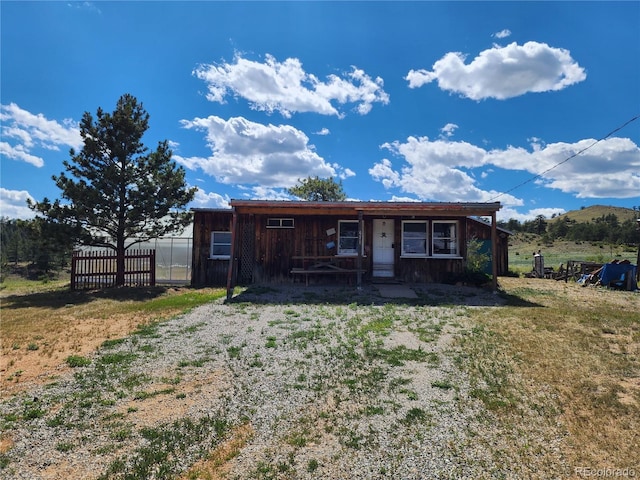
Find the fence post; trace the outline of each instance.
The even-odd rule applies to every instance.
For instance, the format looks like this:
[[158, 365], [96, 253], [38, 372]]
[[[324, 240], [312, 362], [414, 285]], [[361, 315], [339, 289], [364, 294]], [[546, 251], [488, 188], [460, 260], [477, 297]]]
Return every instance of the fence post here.
[[156, 251], [154, 248], [150, 253], [150, 282], [152, 287], [155, 286], [156, 282]]
[[78, 251], [73, 251], [72, 253], [71, 266], [71, 290], [75, 290], [76, 286], [76, 275], [75, 277], [76, 272], [77, 252]]

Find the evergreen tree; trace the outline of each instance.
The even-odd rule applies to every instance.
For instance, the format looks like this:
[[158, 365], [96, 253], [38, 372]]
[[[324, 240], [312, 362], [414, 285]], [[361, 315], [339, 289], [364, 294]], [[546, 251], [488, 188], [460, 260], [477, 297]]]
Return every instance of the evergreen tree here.
[[305, 179], [299, 180], [297, 185], [288, 189], [288, 193], [302, 199], [310, 201], [342, 201], [346, 200], [346, 195], [343, 189], [342, 182], [336, 183], [332, 177], [325, 179], [321, 179], [318, 176], [314, 177], [309, 177]]
[[194, 198], [196, 188], [188, 189], [185, 182], [185, 171], [171, 159], [172, 154], [167, 141], [159, 142], [157, 148], [150, 152], [141, 140], [149, 125], [149, 115], [135, 97], [126, 93], [119, 99], [112, 115], [98, 108], [95, 119], [89, 112], [85, 112], [80, 123], [80, 131], [84, 145], [80, 152], [70, 151], [70, 161], [63, 161], [66, 171], [53, 178], [60, 190], [62, 198], [51, 202], [46, 197], [42, 202], [30, 203], [31, 208], [48, 220], [65, 226], [76, 241], [83, 245], [103, 247], [114, 250], [118, 256], [116, 285], [124, 285], [124, 253], [130, 246], [173, 232], [180, 232], [192, 219], [185, 206]]

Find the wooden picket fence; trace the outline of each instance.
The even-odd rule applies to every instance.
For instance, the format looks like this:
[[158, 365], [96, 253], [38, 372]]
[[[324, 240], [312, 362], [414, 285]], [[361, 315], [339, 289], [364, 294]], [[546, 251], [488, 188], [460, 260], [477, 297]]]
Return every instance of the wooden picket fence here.
[[[111, 251], [74, 251], [71, 260], [71, 290], [86, 289], [97, 289], [115, 286], [116, 276], [117, 255]], [[155, 286], [156, 281], [155, 274], [156, 254], [155, 249], [149, 250], [127, 250], [124, 257], [125, 263], [124, 286]]]

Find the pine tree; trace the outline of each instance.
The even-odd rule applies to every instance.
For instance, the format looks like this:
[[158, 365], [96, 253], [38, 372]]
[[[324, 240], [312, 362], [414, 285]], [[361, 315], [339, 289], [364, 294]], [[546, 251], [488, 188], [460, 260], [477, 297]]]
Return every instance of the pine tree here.
[[70, 151], [70, 160], [63, 162], [66, 170], [53, 178], [61, 193], [62, 200], [58, 199], [51, 203], [46, 197], [42, 202], [30, 203], [31, 208], [48, 220], [68, 227], [77, 242], [83, 245], [103, 247], [114, 250], [118, 256], [116, 285], [124, 285], [124, 253], [133, 245], [174, 232], [180, 232], [191, 220], [191, 215], [185, 208], [195, 195], [195, 188], [186, 188], [185, 171], [174, 162], [167, 141], [159, 142], [157, 148], [150, 152], [141, 141], [149, 126], [149, 115], [135, 97], [126, 93], [118, 101], [115, 110], [110, 114], [98, 108], [95, 119], [89, 112], [85, 112], [80, 123], [80, 132], [84, 145], [80, 152]]
[[309, 177], [305, 179], [299, 180], [297, 185], [288, 189], [288, 193], [302, 199], [310, 201], [342, 201], [346, 200], [346, 195], [343, 189], [342, 182], [335, 182], [333, 178], [322, 179], [317, 176], [315, 177]]

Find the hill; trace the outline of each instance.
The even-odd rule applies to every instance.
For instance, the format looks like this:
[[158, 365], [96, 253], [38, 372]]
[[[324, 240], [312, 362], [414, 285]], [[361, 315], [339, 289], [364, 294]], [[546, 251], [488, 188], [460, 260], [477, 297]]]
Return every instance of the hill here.
[[593, 222], [595, 219], [615, 213], [620, 223], [630, 219], [633, 220], [640, 218], [640, 211], [627, 208], [611, 206], [598, 205], [594, 205], [578, 210], [574, 210], [558, 216], [552, 219], [548, 219], [551, 223], [568, 217], [568, 218], [579, 223]]
[[[616, 241], [612, 241], [606, 233], [614, 228], [609, 224], [599, 220], [615, 214], [620, 224], [629, 220], [635, 221], [640, 215], [640, 210], [610, 206], [595, 205], [566, 213], [551, 219], [546, 219], [546, 233], [542, 234], [534, 233], [530, 230], [517, 232], [509, 238], [509, 269], [518, 272], [529, 271], [532, 267], [533, 253], [540, 250], [545, 258], [545, 265], [557, 268], [570, 260], [579, 261], [592, 261], [598, 263], [604, 263], [615, 260], [627, 260], [635, 264], [637, 260], [637, 231], [634, 224], [630, 233], [621, 227], [615, 231]], [[582, 236], [570, 238], [566, 231], [563, 235], [556, 227], [562, 219], [570, 219], [574, 225], [572, 230], [582, 225], [598, 225], [601, 227], [590, 232], [582, 227]], [[600, 232], [604, 228], [605, 232]]]

